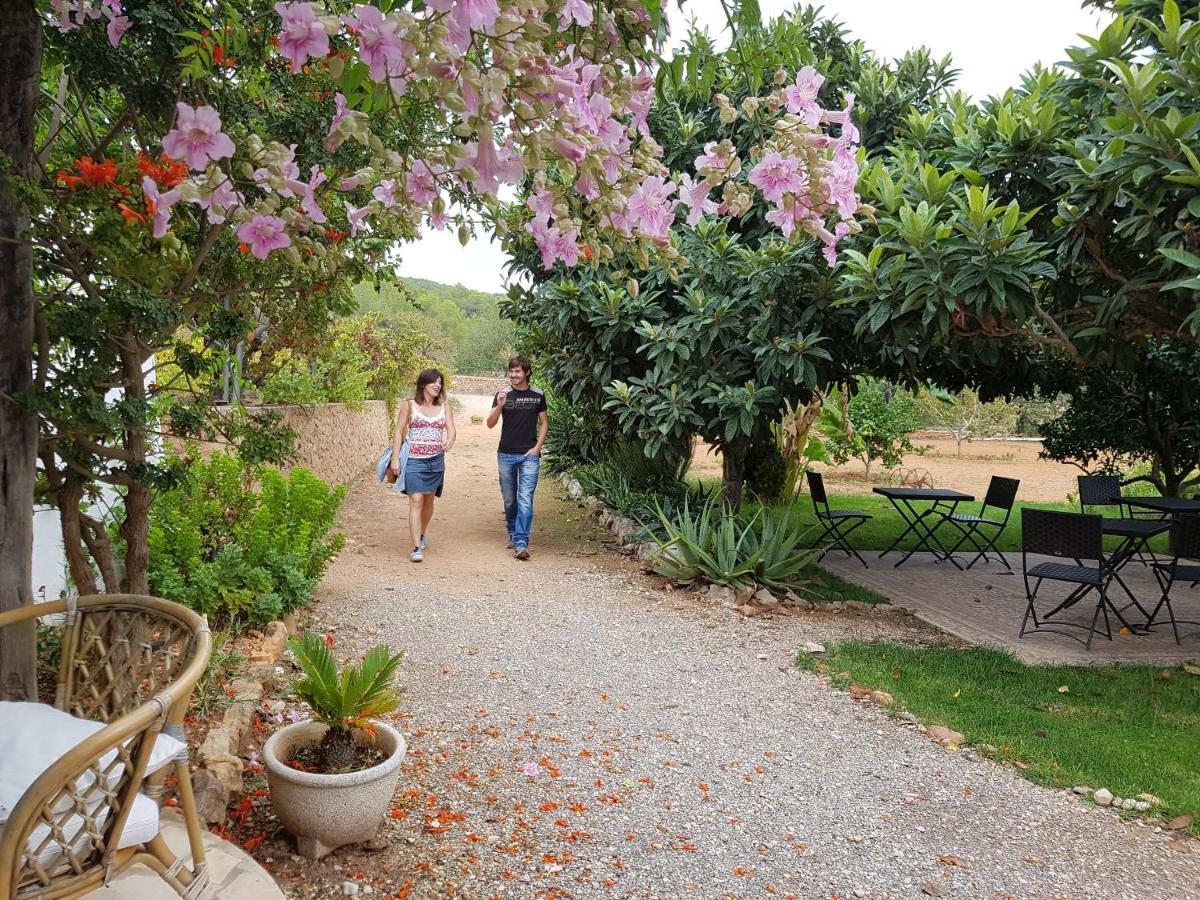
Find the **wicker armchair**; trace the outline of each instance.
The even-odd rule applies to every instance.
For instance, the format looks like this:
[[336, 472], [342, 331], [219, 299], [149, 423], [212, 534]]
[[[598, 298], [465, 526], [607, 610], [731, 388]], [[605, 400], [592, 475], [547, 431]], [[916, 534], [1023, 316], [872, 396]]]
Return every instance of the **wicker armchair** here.
[[[153, 597], [115, 594], [40, 604], [0, 614], [0, 628], [55, 614], [65, 615], [61, 656], [55, 691], [55, 706], [71, 715], [108, 724], [55, 762], [28, 787], [0, 832], [0, 899], [77, 897], [101, 886], [117, 874], [138, 863], [151, 867], [181, 896], [192, 900], [206, 894], [208, 878], [186, 752], [147, 779], [146, 768], [160, 730], [183, 740], [182, 726], [192, 691], [205, 670], [211, 653], [211, 637], [205, 619], [183, 606]], [[192, 860], [190, 868], [172, 854], [160, 832], [143, 842], [121, 849], [123, 831], [139, 793], [158, 801], [167, 775], [176, 774], [178, 803], [188, 830]]]

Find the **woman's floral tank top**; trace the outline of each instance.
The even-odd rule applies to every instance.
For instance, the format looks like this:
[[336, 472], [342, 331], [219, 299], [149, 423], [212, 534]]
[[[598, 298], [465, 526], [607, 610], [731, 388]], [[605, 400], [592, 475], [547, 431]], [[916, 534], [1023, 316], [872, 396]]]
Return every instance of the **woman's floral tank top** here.
[[439, 405], [437, 414], [432, 418], [424, 415], [413, 402], [408, 430], [409, 452], [410, 458], [427, 458], [439, 455], [444, 451], [446, 426], [445, 407]]

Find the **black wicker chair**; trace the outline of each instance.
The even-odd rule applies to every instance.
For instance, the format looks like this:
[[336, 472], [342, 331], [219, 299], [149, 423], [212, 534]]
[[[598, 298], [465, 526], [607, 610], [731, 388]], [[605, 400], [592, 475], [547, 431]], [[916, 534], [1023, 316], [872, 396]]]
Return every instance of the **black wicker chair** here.
[[872, 518], [870, 514], [861, 511], [832, 509], [829, 504], [823, 481], [823, 476], [819, 473], [808, 471], [806, 476], [817, 521], [823, 529], [817, 540], [819, 544], [830, 538], [830, 545], [824, 548], [819, 556], [818, 561], [834, 548], [840, 549], [848, 555], [858, 559], [865, 568], [869, 568], [865, 560], [849, 542], [847, 538], [856, 529]]
[[[1200, 581], [1200, 516], [1187, 516], [1176, 522], [1171, 529], [1172, 562], [1155, 562], [1154, 572], [1163, 592], [1159, 601], [1149, 616], [1147, 627], [1152, 627], [1160, 610], [1165, 606], [1177, 645], [1181, 643], [1178, 624], [1200, 625], [1198, 621], [1176, 619], [1171, 603], [1171, 592], [1177, 583], [1189, 583], [1193, 586]], [[1195, 631], [1187, 637], [1200, 637], [1200, 631]]]
[[1077, 481], [1081, 513], [1088, 513], [1090, 507], [1117, 507], [1117, 517], [1131, 519], [1125, 499], [1122, 495], [1120, 477], [1113, 475], [1079, 475]]
[[[1021, 510], [1022, 531], [1022, 566], [1027, 602], [1019, 636], [1041, 631], [1061, 634], [1080, 641], [1090, 651], [1101, 613], [1104, 617], [1104, 634], [1111, 641], [1112, 635], [1108, 614], [1110, 609], [1119, 617], [1119, 613], [1108, 598], [1108, 586], [1113, 576], [1104, 555], [1102, 521], [1101, 516], [1025, 508]], [[1087, 631], [1086, 641], [1076, 633], [1045, 625], [1058, 613], [1078, 603], [1093, 590], [1098, 593], [1098, 599], [1089, 625], [1055, 619], [1051, 625]], [[1046, 580], [1075, 584], [1075, 588], [1059, 605], [1039, 618], [1035, 605], [1039, 589]], [[1071, 563], [1043, 562], [1030, 565], [1030, 554], [1044, 555], [1072, 561]], [[1083, 564], [1094, 560], [1095, 566]], [[1032, 618], [1033, 628], [1027, 627]]]
[[[988, 560], [989, 551], [995, 553], [1008, 569], [1012, 568], [1005, 556], [996, 545], [1009, 520], [1019, 485], [1019, 480], [997, 476], [993, 476], [978, 514], [951, 512], [944, 515], [942, 521], [952, 523], [961, 533], [961, 537], [948, 553], [951, 557], [967, 542], [977, 553], [967, 565], [968, 570], [980, 559]], [[989, 516], [989, 509], [993, 511]]]

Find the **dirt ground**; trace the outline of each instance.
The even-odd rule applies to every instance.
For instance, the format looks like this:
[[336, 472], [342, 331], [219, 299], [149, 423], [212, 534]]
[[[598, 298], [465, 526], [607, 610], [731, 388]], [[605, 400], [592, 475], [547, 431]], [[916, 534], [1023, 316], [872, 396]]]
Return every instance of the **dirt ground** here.
[[[1076, 489], [1076, 476], [1081, 473], [1073, 466], [1037, 458], [1042, 445], [1035, 441], [982, 440], [962, 443], [962, 457], [957, 457], [954, 439], [924, 433], [914, 436], [913, 444], [925, 452], [918, 454], [907, 454], [900, 469], [928, 476], [933, 487], [956, 489], [976, 494], [982, 494], [992, 474], [1021, 479], [1018, 499], [1041, 502], [1060, 502]], [[862, 462], [852, 461], [844, 466], [821, 467], [837, 492], [864, 493], [876, 484], [899, 484], [899, 472], [890, 473], [877, 464], [873, 467], [869, 483], [864, 477]], [[694, 455], [692, 474], [701, 477], [721, 477], [721, 457], [700, 442]]]

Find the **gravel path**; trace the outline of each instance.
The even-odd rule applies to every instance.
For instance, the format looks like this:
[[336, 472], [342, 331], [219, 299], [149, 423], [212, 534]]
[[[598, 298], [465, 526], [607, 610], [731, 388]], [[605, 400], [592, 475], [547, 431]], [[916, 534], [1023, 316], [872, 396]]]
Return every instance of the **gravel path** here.
[[[474, 501], [447, 508], [440, 533], [454, 536], [455, 558], [438, 565], [437, 541], [419, 572], [383, 560], [403, 557], [368, 536], [380, 525], [375, 515], [358, 534], [360, 556], [344, 555], [342, 577], [357, 570], [359, 588], [336, 591], [317, 607], [313, 627], [333, 631], [339, 652], [349, 655], [382, 640], [407, 650], [402, 718], [410, 749], [383, 851], [348, 848], [308, 871], [306, 883], [289, 886], [293, 896], [339, 895], [347, 877], [369, 894], [412, 897], [937, 897], [1200, 898], [1200, 854], [1168, 848], [1172, 836], [1037, 786], [971, 753], [945, 750], [898, 722], [795, 669], [791, 662], [801, 642], [858, 634], [922, 638], [918, 628], [894, 613], [863, 618], [822, 612], [750, 620], [687, 595], [660, 592], [623, 565], [588, 548], [598, 539], [545, 485], [539, 515], [547, 531], [531, 565], [517, 564], [492, 545], [464, 548], [459, 541], [490, 530], [495, 513]], [[461, 479], [492, 479], [484, 466], [467, 456], [451, 463]], [[486, 435], [466, 428], [463, 440], [487, 449]]]

